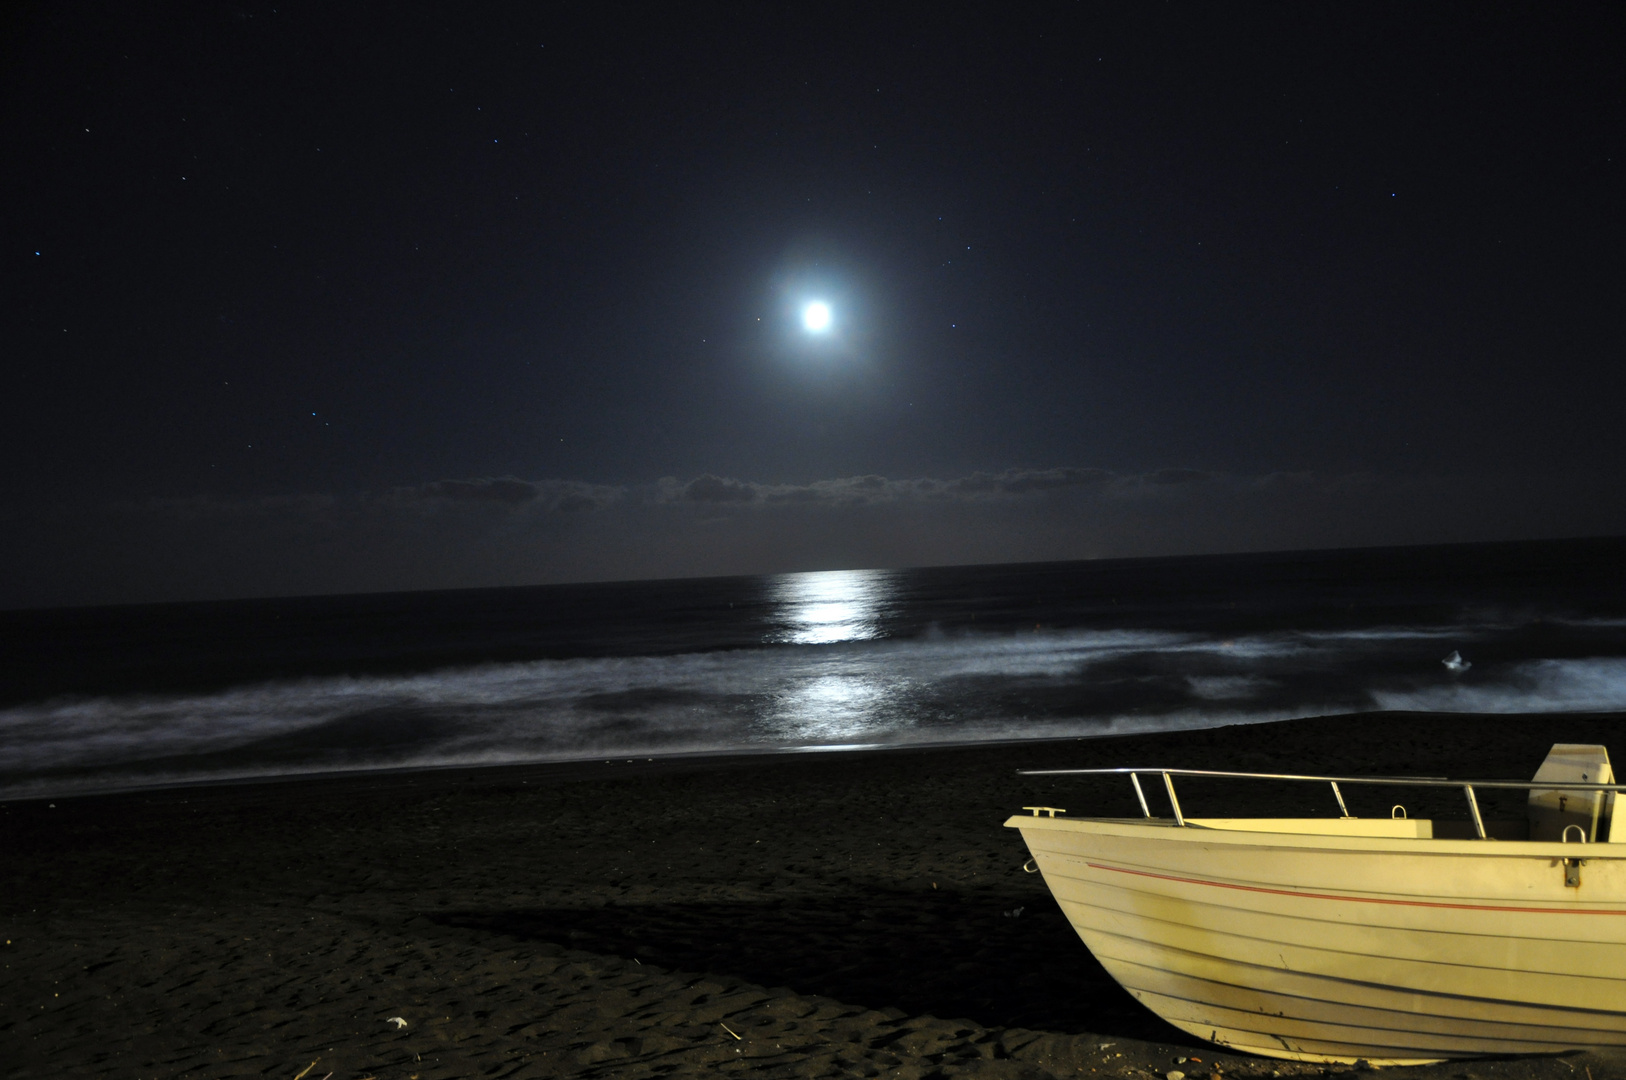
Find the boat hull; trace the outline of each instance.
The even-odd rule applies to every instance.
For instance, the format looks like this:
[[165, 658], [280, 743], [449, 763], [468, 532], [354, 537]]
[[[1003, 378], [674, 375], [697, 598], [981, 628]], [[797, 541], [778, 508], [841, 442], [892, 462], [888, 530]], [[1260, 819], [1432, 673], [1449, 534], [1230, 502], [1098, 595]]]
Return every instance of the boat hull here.
[[[1408, 823], [1409, 835], [1338, 835], [1264, 831], [1271, 826], [1181, 828], [1168, 821], [1013, 817], [1055, 898], [1084, 942], [1116, 980], [1157, 1014], [1187, 1032], [1237, 1051], [1304, 1061], [1415, 1064], [1451, 1058], [1626, 1047], [1626, 850], [1619, 846], [1431, 839], [1425, 822]], [[1584, 854], [1577, 886], [1563, 860]], [[1300, 828], [1334, 827], [1332, 822], [1298, 822]]]

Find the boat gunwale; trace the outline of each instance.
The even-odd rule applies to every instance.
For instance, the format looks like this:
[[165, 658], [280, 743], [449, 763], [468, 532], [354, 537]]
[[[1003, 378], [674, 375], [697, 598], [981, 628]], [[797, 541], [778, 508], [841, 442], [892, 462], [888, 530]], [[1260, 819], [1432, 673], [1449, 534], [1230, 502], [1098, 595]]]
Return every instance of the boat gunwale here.
[[[1149, 830], [1163, 830], [1159, 838], [1188, 843], [1220, 843], [1235, 845], [1380, 854], [1420, 854], [1482, 857], [1510, 857], [1551, 859], [1626, 859], [1626, 843], [1538, 841], [1337, 834], [1328, 832], [1276, 832], [1213, 827], [1200, 824], [1204, 818], [1187, 818], [1185, 827], [1168, 818], [1098, 817], [1044, 817], [1013, 814], [1003, 826], [1022, 830], [1034, 828], [1073, 832], [1099, 832], [1126, 836]], [[1335, 818], [1284, 818], [1271, 820], [1314, 822], [1348, 820]]]
[[1527, 781], [1458, 779], [1442, 777], [1400, 776], [1371, 777], [1242, 772], [1164, 767], [1113, 767], [1109, 768], [1018, 770], [1018, 775], [1031, 776], [1097, 775], [1152, 775], [1271, 780], [1300, 782], [1365, 784], [1381, 786], [1397, 786], [1504, 789], [1515, 790], [1562, 790], [1626, 792], [1626, 784], [1607, 784], [1544, 779]]

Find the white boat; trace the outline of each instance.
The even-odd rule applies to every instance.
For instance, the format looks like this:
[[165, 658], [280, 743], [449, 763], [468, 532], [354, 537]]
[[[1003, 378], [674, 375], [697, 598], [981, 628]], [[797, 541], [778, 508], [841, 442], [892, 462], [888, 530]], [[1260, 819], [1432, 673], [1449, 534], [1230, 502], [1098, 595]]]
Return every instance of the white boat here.
[[[1045, 881], [1085, 944], [1120, 985], [1164, 1019], [1200, 1038], [1239, 1052], [1304, 1061], [1402, 1065], [1467, 1057], [1626, 1047], [1626, 822], [1615, 821], [1613, 775], [1603, 746], [1557, 745], [1533, 781], [1451, 781], [1435, 778], [1329, 777], [1152, 768], [1033, 771], [1029, 775], [1126, 774], [1144, 812], [1142, 818], [1073, 818], [1057, 807], [1028, 807], [1005, 824], [1020, 830]], [[1173, 784], [1180, 775], [1331, 783], [1340, 811], [1346, 806], [1339, 785], [1460, 786], [1470, 809], [1467, 822], [1384, 818], [1216, 818], [1183, 816]], [[1474, 789], [1530, 788], [1527, 821], [1486, 828]], [[1173, 816], [1152, 817], [1139, 776], [1162, 777]]]

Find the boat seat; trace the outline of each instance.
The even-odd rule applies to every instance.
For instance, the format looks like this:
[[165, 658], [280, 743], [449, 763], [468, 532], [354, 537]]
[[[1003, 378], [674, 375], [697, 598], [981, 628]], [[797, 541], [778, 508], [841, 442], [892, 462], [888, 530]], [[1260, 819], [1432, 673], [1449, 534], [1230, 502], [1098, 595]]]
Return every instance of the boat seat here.
[[[1594, 842], [1603, 837], [1611, 841], [1626, 842], [1626, 826], [1622, 827], [1620, 836], [1613, 836], [1614, 793], [1539, 789], [1530, 790], [1528, 801], [1529, 839], [1533, 841], [1560, 841], [1569, 825], [1579, 826], [1587, 841]], [[1534, 781], [1566, 781], [1592, 783], [1615, 783], [1606, 747], [1592, 744], [1554, 744], [1534, 777]]]

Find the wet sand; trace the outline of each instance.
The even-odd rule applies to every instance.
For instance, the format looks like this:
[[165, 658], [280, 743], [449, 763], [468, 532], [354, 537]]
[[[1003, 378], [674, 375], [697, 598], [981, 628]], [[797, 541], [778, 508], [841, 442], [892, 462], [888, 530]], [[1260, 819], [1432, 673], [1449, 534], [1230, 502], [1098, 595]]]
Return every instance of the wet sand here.
[[[1004, 818], [1033, 801], [1101, 815], [1134, 812], [1126, 782], [1015, 776], [1017, 768], [1127, 765], [1529, 777], [1553, 741], [1616, 742], [1626, 716], [1488, 717], [1385, 715], [1313, 719], [1213, 731], [1006, 746], [502, 768], [297, 781], [0, 804], [0, 1077], [236, 1077], [432, 1080], [450, 1077], [640, 1077], [727, 1073], [766, 1077], [885, 1077], [1308, 1076], [1351, 1071], [1222, 1053], [1161, 1023], [1107, 978], [1068, 926], [1039, 878], [1020, 871], [1027, 852]], [[1576, 1054], [1383, 1070], [1411, 1077], [1626, 1078], [1626, 1059]], [[1336, 814], [1320, 787], [1234, 789], [1183, 785], [1186, 812]], [[1355, 814], [1387, 813], [1392, 791], [1348, 792]], [[1465, 816], [1456, 798], [1410, 806], [1413, 815]], [[1517, 797], [1486, 813], [1519, 816]]]

